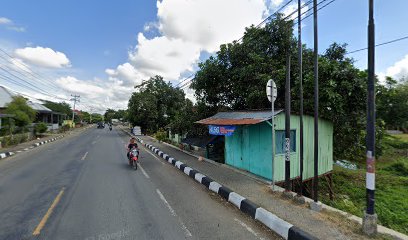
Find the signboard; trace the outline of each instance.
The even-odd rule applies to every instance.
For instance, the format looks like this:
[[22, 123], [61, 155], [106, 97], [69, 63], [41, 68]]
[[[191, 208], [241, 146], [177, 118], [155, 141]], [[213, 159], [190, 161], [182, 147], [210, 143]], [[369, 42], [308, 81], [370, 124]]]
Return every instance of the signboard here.
[[209, 134], [212, 135], [219, 135], [228, 136], [232, 136], [234, 132], [236, 127], [234, 126], [225, 126], [213, 125], [209, 125]]
[[277, 97], [277, 88], [275, 82], [273, 80], [269, 80], [267, 83], [266, 87], [266, 91], [267, 95], [269, 101], [271, 102], [273, 101], [274, 103]]

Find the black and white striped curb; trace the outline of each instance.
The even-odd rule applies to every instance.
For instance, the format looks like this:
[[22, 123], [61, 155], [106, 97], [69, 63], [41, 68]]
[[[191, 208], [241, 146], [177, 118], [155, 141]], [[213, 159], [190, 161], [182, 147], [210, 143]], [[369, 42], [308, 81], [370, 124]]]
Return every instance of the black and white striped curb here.
[[0, 159], [1, 159], [11, 156], [15, 154], [14, 152], [6, 152], [4, 153], [0, 153]]
[[270, 212], [247, 199], [246, 198], [215, 181], [209, 177], [203, 174], [170, 156], [152, 145], [144, 143], [145, 142], [136, 136], [136, 139], [146, 147], [159, 156], [196, 181], [207, 187], [210, 190], [216, 193], [226, 200], [234, 205], [244, 213], [248, 215], [252, 218], [259, 221], [285, 239], [307, 240], [316, 239], [317, 238], [302, 230], [283, 220]]
[[65, 136], [63, 135], [61, 135], [55, 138], [50, 139], [45, 141], [39, 142], [32, 145], [33, 147], [37, 147], [41, 145], [45, 145], [44, 144], [52, 142], [57, 140]]
[[19, 150], [15, 152], [8, 152], [0, 153], [0, 159], [6, 158], [16, 154], [19, 153], [30, 150], [41, 145], [47, 144], [48, 143], [53, 142], [63, 137], [64, 137], [64, 135], [60, 135], [60, 136], [44, 141], [40, 142], [34, 144], [29, 147]]

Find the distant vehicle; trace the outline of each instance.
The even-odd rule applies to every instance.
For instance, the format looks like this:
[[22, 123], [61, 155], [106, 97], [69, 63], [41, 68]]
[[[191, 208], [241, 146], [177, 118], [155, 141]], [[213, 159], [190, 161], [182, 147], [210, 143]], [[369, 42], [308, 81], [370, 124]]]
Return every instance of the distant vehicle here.
[[139, 136], [143, 135], [141, 133], [141, 127], [139, 126], [135, 126], [131, 131], [134, 135]]
[[100, 129], [101, 128], [105, 128], [105, 127], [104, 123], [100, 122], [97, 123], [97, 128]]

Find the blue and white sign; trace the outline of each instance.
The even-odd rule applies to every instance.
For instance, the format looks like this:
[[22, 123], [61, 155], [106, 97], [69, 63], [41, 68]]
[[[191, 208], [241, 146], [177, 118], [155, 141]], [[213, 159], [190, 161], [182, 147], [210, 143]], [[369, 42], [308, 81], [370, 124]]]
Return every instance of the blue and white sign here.
[[209, 134], [212, 135], [219, 135], [228, 136], [232, 136], [234, 132], [236, 127], [235, 126], [231, 126], [209, 125]]

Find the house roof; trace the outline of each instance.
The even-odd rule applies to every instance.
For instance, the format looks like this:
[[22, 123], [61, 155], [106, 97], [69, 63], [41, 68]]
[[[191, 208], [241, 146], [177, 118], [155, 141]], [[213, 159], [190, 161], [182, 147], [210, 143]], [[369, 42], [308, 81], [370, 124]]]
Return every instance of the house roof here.
[[12, 101], [14, 96], [18, 96], [17, 95], [13, 93], [9, 90], [3, 86], [0, 86], [0, 108], [5, 108], [7, 104], [11, 102]]
[[[269, 120], [272, 118], [272, 111], [236, 111], [234, 112], [220, 112], [211, 117], [197, 121], [196, 123], [208, 125], [250, 125], [255, 124]], [[274, 115], [279, 114], [283, 110], [275, 110]]]
[[47, 113], [51, 113], [52, 111], [52, 110], [38, 103], [33, 103], [35, 102], [28, 101], [27, 104], [33, 109], [38, 112]]

